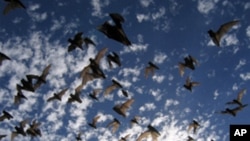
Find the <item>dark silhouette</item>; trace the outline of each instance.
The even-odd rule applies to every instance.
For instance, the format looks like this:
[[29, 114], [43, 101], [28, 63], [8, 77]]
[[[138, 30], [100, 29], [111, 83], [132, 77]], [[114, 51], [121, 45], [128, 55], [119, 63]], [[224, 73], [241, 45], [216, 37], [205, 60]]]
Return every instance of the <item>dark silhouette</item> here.
[[192, 69], [190, 70], [195, 70], [195, 65], [198, 65], [198, 61], [193, 57], [191, 55], [187, 55], [189, 56], [184, 58], [184, 63], [180, 62], [179, 63], [179, 72], [182, 77], [184, 74], [184, 70], [186, 67]]
[[68, 89], [69, 88], [66, 88], [62, 90], [58, 93], [54, 93], [53, 96], [48, 98], [47, 101], [48, 102], [55, 100], [57, 100], [61, 101], [62, 96], [63, 96]]
[[152, 75], [154, 75], [154, 71], [157, 69], [158, 71], [159, 69], [160, 68], [151, 62], [148, 62], [149, 66], [148, 65], [145, 69], [145, 77], [147, 78], [150, 72]]
[[224, 24], [220, 26], [220, 27], [216, 32], [210, 29], [208, 32], [208, 33], [211, 38], [213, 42], [216, 46], [220, 47], [220, 41], [221, 39], [232, 27], [233, 26], [239, 23], [239, 20], [234, 20], [236, 21], [231, 21]]
[[6, 60], [11, 60], [8, 56], [1, 52], [0, 53], [0, 66], [1, 66], [3, 61]]
[[21, 8], [26, 9], [26, 8], [23, 3], [19, 0], [6, 0], [4, 1], [9, 3], [5, 6], [3, 13], [4, 15], [8, 14], [11, 10], [13, 10], [17, 8]]

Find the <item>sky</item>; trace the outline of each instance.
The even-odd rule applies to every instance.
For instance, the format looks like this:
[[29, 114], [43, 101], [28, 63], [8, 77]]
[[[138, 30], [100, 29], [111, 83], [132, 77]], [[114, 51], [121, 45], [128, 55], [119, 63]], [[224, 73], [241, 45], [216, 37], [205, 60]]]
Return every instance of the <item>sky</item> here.
[[[147, 125], [151, 123], [161, 134], [158, 141], [185, 141], [190, 135], [197, 141], [229, 141], [229, 124], [250, 124], [249, 115], [250, 110], [248, 106], [235, 116], [218, 114], [217, 111], [235, 107], [224, 104], [237, 97], [238, 92], [243, 89], [248, 89], [241, 102], [248, 104], [250, 97], [248, 93], [250, 82], [250, 54], [250, 2], [246, 0], [191, 0], [187, 1], [175, 0], [139, 0], [135, 1], [129, 0], [125, 1], [111, 0], [91, 0], [87, 1], [73, 0], [35, 1], [21, 0], [27, 9], [15, 9], [6, 15], [0, 14], [0, 51], [10, 57], [12, 61], [4, 61], [0, 67], [0, 111], [5, 110], [12, 114], [15, 118], [0, 122], [0, 134], [6, 134], [4, 141], [10, 140], [10, 134], [22, 119], [35, 119], [41, 123], [42, 137], [37, 137], [32, 140], [67, 141], [75, 140], [76, 135], [81, 132], [83, 141], [115, 141], [130, 133], [129, 141], [135, 141], [141, 133], [147, 130]], [[81, 70], [89, 64], [89, 57], [95, 57], [96, 53], [105, 47], [109, 49], [101, 61], [100, 66], [106, 76], [106, 79], [97, 79], [86, 84], [81, 91], [82, 103], [67, 103], [68, 97], [81, 82], [80, 75]], [[21, 104], [14, 106], [14, 96], [17, 92], [16, 86], [26, 74], [40, 74], [48, 64], [52, 64], [45, 83], [34, 92], [22, 91], [29, 100], [22, 100]], [[109, 38], [97, 30], [97, 27], [106, 21], [111, 22], [110, 13], [119, 13], [124, 17], [125, 21], [122, 26], [132, 45], [129, 47]], [[217, 30], [222, 24], [234, 20], [240, 20], [239, 24], [235, 25], [221, 40], [221, 47], [215, 46], [207, 33], [209, 29]], [[66, 52], [69, 45], [67, 40], [79, 32], [83, 32], [83, 37], [89, 37], [95, 42], [96, 46], [91, 45], [83, 50], [77, 49], [71, 52]], [[112, 79], [118, 80], [129, 94], [128, 98], [124, 97], [120, 89], [113, 91], [108, 97], [104, 97], [103, 91], [98, 95], [99, 101], [92, 100], [88, 95], [94, 89], [99, 88], [103, 90], [112, 84]], [[189, 54], [196, 58], [199, 63], [194, 71], [186, 69], [183, 77], [179, 75], [178, 64]], [[123, 117], [112, 110], [113, 106], [131, 98], [135, 100], [127, 112], [127, 118]], [[110, 69], [105, 56], [114, 51], [119, 54], [122, 65]], [[144, 70], [150, 60], [160, 68], [147, 78], [144, 77]], [[46, 102], [51, 95], [65, 88], [69, 89], [63, 97], [61, 101]], [[188, 75], [194, 81], [200, 82], [199, 86], [194, 87], [192, 92], [186, 90], [183, 86]], [[119, 129], [114, 133], [106, 126], [116, 117], [121, 123]], [[193, 119], [197, 120], [200, 124], [196, 134], [187, 131], [189, 125]], [[101, 115], [96, 129], [91, 128], [88, 124], [96, 115]], [[140, 117], [139, 124], [131, 127], [129, 122], [135, 115]], [[20, 135], [15, 140], [30, 140], [29, 136], [24, 137]], [[0, 9], [4, 9], [6, 2], [1, 0]]]

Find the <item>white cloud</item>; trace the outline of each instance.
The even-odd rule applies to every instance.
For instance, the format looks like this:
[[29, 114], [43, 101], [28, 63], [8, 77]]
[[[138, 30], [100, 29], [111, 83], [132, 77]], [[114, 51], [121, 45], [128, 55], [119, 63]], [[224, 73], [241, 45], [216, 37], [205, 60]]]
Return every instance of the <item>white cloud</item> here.
[[239, 75], [241, 79], [245, 81], [250, 80], [250, 72], [246, 72], [248, 73], [242, 73]]
[[154, 1], [152, 0], [140, 0], [140, 2], [141, 6], [146, 8], [147, 7], [152, 3], [154, 3]]
[[102, 8], [107, 6], [111, 3], [110, 2], [109, 0], [100, 1], [102, 0], [91, 0], [91, 4], [93, 8], [92, 16], [102, 17], [103, 15], [103, 13]]
[[198, 4], [197, 8], [200, 13], [205, 14], [209, 14], [210, 11], [214, 9], [216, 4], [218, 1], [219, 0], [198, 0]]
[[240, 59], [239, 62], [235, 68], [235, 70], [237, 70], [244, 66], [246, 63], [246, 59]]
[[167, 55], [165, 53], [161, 52], [157, 52], [154, 57], [153, 61], [157, 63], [158, 64], [162, 64], [167, 57]]
[[152, 78], [152, 79], [158, 83], [162, 83], [165, 78], [165, 75], [154, 74]]
[[145, 103], [143, 107], [142, 105], [139, 109], [140, 112], [149, 111], [151, 111], [155, 109], [156, 108], [155, 104], [150, 102], [151, 103]]
[[145, 14], [136, 14], [136, 17], [139, 23], [140, 23], [144, 21], [148, 21], [150, 18], [150, 16]]

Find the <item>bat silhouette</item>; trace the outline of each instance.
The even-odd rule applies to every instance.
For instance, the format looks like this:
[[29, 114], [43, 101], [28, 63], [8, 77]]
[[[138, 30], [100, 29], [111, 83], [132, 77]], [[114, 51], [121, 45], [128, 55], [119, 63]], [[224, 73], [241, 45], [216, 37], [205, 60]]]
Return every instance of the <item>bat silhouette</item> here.
[[42, 137], [40, 136], [42, 136], [41, 129], [40, 131], [39, 127], [41, 124], [42, 123], [35, 121], [37, 120], [33, 120], [32, 124], [30, 124], [30, 126], [26, 131], [26, 133], [32, 137], [32, 138], [38, 136]]
[[153, 127], [154, 126], [148, 125], [147, 128], [149, 129], [140, 134], [136, 141], [141, 141], [145, 138], [147, 138], [151, 137], [153, 141], [158, 141], [158, 139], [157, 138], [161, 135], [158, 130]]
[[26, 124], [27, 124], [29, 120], [27, 119], [24, 120], [19, 123], [19, 126], [15, 126], [15, 131], [12, 131], [11, 136], [11, 141], [13, 141], [15, 137], [19, 134], [24, 135], [22, 136], [26, 136], [26, 133], [24, 129]]
[[70, 97], [69, 97], [67, 102], [70, 103], [75, 102], [75, 101], [79, 103], [82, 103], [82, 101], [80, 97], [81, 91], [83, 87], [83, 86], [81, 83], [79, 86], [75, 88], [75, 93], [74, 94], [70, 94]]
[[188, 56], [184, 58], [184, 63], [180, 62], [179, 63], [179, 72], [182, 77], [184, 74], [185, 67], [186, 68], [188, 68], [192, 70], [195, 70], [195, 65], [198, 65], [198, 61], [193, 57], [190, 55], [188, 55]]
[[105, 22], [101, 25], [97, 27], [97, 31], [98, 30], [104, 34], [109, 38], [119, 42], [127, 46], [128, 46], [132, 45], [124, 31], [122, 27], [121, 23], [125, 21], [123, 17], [120, 14], [116, 13], [111, 13], [109, 14], [113, 21], [114, 21], [115, 25], [112, 25], [108, 22], [107, 21]]
[[145, 69], [145, 77], [148, 78], [148, 75], [151, 73], [153, 76], [156, 69], [159, 70], [159, 67], [152, 63], [153, 62], [148, 62], [149, 66], [148, 65]]
[[111, 127], [112, 129], [112, 133], [115, 133], [118, 129], [121, 123], [120, 122], [118, 119], [114, 118], [114, 120], [110, 122], [107, 126], [107, 127]]
[[84, 85], [88, 82], [101, 77], [104, 78], [105, 78], [105, 76], [103, 72], [100, 68], [99, 65], [101, 60], [104, 56], [108, 49], [109, 48], [104, 48], [100, 50], [97, 54], [94, 59], [90, 58], [89, 61], [90, 59], [90, 64], [83, 68], [81, 72], [80, 73], [80, 78], [82, 78], [82, 84]]
[[68, 89], [69, 88], [66, 88], [62, 90], [58, 93], [54, 93], [53, 96], [48, 98], [47, 101], [48, 102], [55, 100], [57, 100], [61, 101], [62, 96], [63, 96]]
[[21, 101], [21, 99], [27, 99], [26, 95], [25, 97], [22, 91], [21, 92], [21, 87], [18, 83], [16, 86], [17, 93], [14, 97], [14, 104], [19, 104]]
[[30, 79], [31, 82], [33, 79], [36, 79], [36, 81], [33, 85], [33, 86], [35, 90], [40, 87], [43, 83], [46, 83], [46, 78], [49, 73], [50, 67], [51, 69], [51, 64], [50, 64], [44, 68], [41, 75], [37, 75], [31, 74], [25, 76]]
[[8, 56], [1, 52], [0, 53], [0, 66], [1, 66], [3, 61], [6, 60], [11, 60]]
[[2, 111], [3, 115], [0, 116], [0, 121], [4, 121], [6, 119], [10, 120], [11, 119], [14, 117], [8, 112], [4, 110]]
[[96, 122], [97, 124], [99, 117], [100, 119], [100, 115], [99, 115], [95, 117], [94, 117], [91, 123], [88, 123], [88, 125], [96, 129], [97, 127], [96, 126]]
[[103, 89], [95, 89], [92, 91], [93, 92], [89, 94], [90, 97], [95, 100], [98, 100], [97, 96], [101, 91]]
[[134, 99], [130, 98], [132, 99], [129, 99], [123, 103], [121, 104], [115, 105], [113, 108], [114, 111], [118, 113], [118, 114], [124, 116], [122, 117], [126, 117], [126, 113], [127, 111], [130, 107], [134, 101]]
[[239, 104], [237, 105], [242, 106], [243, 105], [241, 101], [243, 96], [246, 92], [246, 89], [241, 90], [238, 94], [237, 99], [233, 99], [232, 101], [225, 103], [228, 104]]
[[227, 108], [223, 111], [219, 112], [222, 114], [229, 114], [235, 117], [238, 112], [242, 110], [247, 106], [248, 106], [248, 104], [244, 104], [246, 105], [243, 105], [236, 107], [232, 109]]
[[134, 116], [134, 118], [130, 120], [130, 124], [132, 128], [135, 124], [137, 124], [138, 126], [140, 117], [138, 116]]
[[192, 123], [189, 124], [188, 128], [188, 132], [192, 129], [193, 129], [193, 133], [196, 134], [198, 126], [199, 128], [200, 126], [200, 124], [195, 120], [193, 120]]
[[4, 1], [9, 3], [5, 6], [3, 13], [5, 15], [6, 15], [12, 10], [16, 9], [17, 8], [21, 8], [26, 9], [26, 8], [23, 3], [19, 0], [6, 0]]
[[107, 96], [108, 95], [113, 91], [118, 88], [122, 88], [122, 85], [117, 81], [113, 79], [112, 80], [112, 85], [111, 85], [106, 88], [104, 92], [104, 96]]
[[81, 48], [79, 49], [83, 50], [82, 44], [84, 43], [84, 39], [82, 37], [83, 32], [78, 32], [74, 37], [73, 39], [69, 38], [68, 41], [70, 44], [68, 47], [68, 52], [70, 52], [76, 49], [77, 48]]
[[107, 56], [107, 60], [110, 68], [112, 69], [113, 67], [112, 62], [113, 62], [119, 66], [121, 66], [121, 63], [120, 58], [118, 54], [114, 52], [111, 53], [113, 54], [108, 54]]
[[234, 20], [236, 21], [232, 21], [222, 24], [216, 32], [210, 29], [209, 31], [208, 29], [208, 33], [213, 42], [216, 46], [220, 47], [220, 41], [221, 39], [232, 27], [233, 26], [239, 23], [239, 20]]
[[195, 86], [197, 86], [201, 84], [198, 82], [194, 82], [190, 80], [190, 77], [187, 77], [186, 79], [186, 83], [182, 86], [185, 86], [183, 87], [192, 92], [192, 88]]

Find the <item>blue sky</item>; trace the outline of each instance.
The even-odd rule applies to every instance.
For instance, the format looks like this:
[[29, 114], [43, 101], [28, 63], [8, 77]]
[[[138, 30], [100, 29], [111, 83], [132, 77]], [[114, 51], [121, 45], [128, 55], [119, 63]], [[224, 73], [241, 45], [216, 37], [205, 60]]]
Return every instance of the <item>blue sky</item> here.
[[[247, 91], [243, 98], [242, 103], [248, 103], [250, 98], [248, 91], [250, 76], [249, 64], [250, 34], [250, 2], [246, 0], [194, 0], [190, 1], [170, 0], [159, 1], [151, 0], [126, 1], [122, 2], [117, 0], [95, 0], [85, 1], [75, 0], [71, 1], [61, 0], [50, 1], [46, 0], [39, 2], [22, 0], [27, 9], [15, 9], [6, 15], [0, 14], [0, 50], [13, 60], [4, 62], [0, 67], [0, 110], [7, 110], [15, 117], [11, 120], [6, 120], [0, 123], [0, 134], [8, 134], [4, 140], [9, 140], [11, 132], [21, 119], [36, 119], [42, 123], [40, 126], [43, 136], [33, 140], [69, 141], [73, 140], [78, 132], [82, 132], [82, 139], [88, 141], [115, 141], [130, 133], [129, 141], [133, 141], [143, 132], [147, 130], [147, 125], [151, 123], [161, 134], [158, 141], [185, 141], [189, 135], [198, 141], [209, 141], [213, 139], [217, 141], [229, 141], [229, 124], [250, 124], [248, 115], [250, 111], [248, 106], [235, 117], [215, 113], [228, 107], [225, 103], [237, 97], [237, 93], [246, 87]], [[89, 58], [94, 56], [104, 47], [108, 48], [106, 55], [113, 51], [120, 55], [122, 66], [109, 69], [105, 56], [101, 61], [100, 65], [107, 78], [94, 80], [83, 87], [81, 95], [82, 103], [67, 104], [68, 97], [81, 82], [80, 71], [89, 64]], [[15, 87], [26, 74], [40, 74], [48, 64], [52, 64], [46, 83], [33, 93], [24, 91], [24, 95], [28, 98], [19, 105], [13, 105], [13, 98], [17, 92]], [[122, 26], [132, 44], [130, 48], [108, 38], [95, 28], [106, 21], [112, 22], [108, 13], [121, 13], [125, 20]], [[100, 101], [94, 101], [87, 96], [95, 88], [104, 89], [112, 84], [113, 78], [119, 81], [129, 93], [129, 98], [124, 97], [120, 89], [111, 93], [109, 97], [104, 97], [102, 92], [99, 96]], [[207, 33], [209, 29], [217, 30], [221, 24], [234, 20], [240, 20], [240, 23], [233, 27], [222, 39], [220, 48], [213, 44]], [[80, 31], [95, 42], [96, 46], [91, 45], [83, 50], [77, 49], [71, 52], [67, 52], [68, 43], [67, 39], [72, 37]], [[189, 53], [198, 60], [199, 64], [194, 71], [186, 69], [183, 77], [179, 76], [178, 65]], [[135, 99], [125, 118], [112, 111], [113, 106], [125, 101], [130, 98]], [[155, 71], [154, 75], [146, 79], [144, 75], [144, 70], [149, 61], [154, 62], [160, 69]], [[183, 88], [187, 75], [193, 80], [202, 83], [190, 92]], [[46, 102], [47, 98], [65, 88], [69, 88], [61, 101]], [[114, 135], [106, 125], [115, 118], [119, 119], [122, 124]], [[202, 125], [195, 134], [187, 132], [187, 128], [194, 118]], [[97, 115], [101, 116], [97, 125], [97, 129], [93, 129], [87, 125]], [[135, 116], [140, 116], [139, 124], [131, 128], [129, 121]], [[30, 140], [30, 137], [17, 136], [21, 140]], [[2, 1], [0, 5], [2, 11], [6, 3]]]

